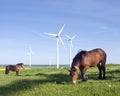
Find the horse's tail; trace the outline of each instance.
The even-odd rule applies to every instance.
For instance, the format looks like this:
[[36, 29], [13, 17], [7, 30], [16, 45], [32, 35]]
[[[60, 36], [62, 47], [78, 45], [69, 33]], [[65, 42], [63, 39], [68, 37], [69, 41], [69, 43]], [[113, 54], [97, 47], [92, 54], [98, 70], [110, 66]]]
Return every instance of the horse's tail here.
[[5, 74], [8, 74], [9, 72], [8, 68], [7, 67], [9, 66], [6, 66], [5, 70]]

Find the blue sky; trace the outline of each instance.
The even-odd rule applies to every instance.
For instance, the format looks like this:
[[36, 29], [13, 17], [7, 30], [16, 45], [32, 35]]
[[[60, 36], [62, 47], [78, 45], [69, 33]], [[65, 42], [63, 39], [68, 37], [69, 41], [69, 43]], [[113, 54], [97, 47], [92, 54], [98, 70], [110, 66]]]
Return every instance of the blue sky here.
[[66, 33], [70, 36], [76, 35], [76, 37], [73, 41], [73, 58], [79, 49], [90, 50], [96, 48], [101, 48], [105, 50], [107, 54], [107, 63], [120, 63], [120, 7], [120, 1], [118, 0], [0, 0], [0, 64], [15, 64], [19, 62], [23, 62], [26, 64], [30, 63], [29, 62], [29, 58], [27, 54], [29, 47], [30, 44], [34, 53], [32, 57], [32, 63], [35, 64], [48, 64], [48, 63], [51, 57], [51, 63], [54, 64], [56, 63], [56, 38], [49, 36], [48, 36], [44, 34], [45, 32], [54, 33], [58, 33], [61, 27], [65, 24], [65, 26], [61, 36], [66, 47], [64, 49], [60, 43], [60, 63], [63, 64], [68, 64], [69, 62], [69, 44], [65, 35]]

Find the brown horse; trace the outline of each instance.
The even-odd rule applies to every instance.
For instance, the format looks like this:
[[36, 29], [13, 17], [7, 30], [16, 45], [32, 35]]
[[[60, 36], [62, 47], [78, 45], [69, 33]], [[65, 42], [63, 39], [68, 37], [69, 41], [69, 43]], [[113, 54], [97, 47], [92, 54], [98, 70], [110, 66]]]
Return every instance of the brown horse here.
[[6, 66], [5, 70], [5, 74], [9, 74], [9, 71], [16, 71], [16, 75], [19, 75], [19, 70], [22, 68], [24, 68], [24, 63], [19, 63], [15, 65], [10, 65]]
[[[79, 70], [80, 70], [83, 82], [84, 81], [85, 81], [87, 80], [86, 75], [86, 70], [90, 67], [97, 66], [99, 70], [99, 79], [103, 79], [107, 78], [105, 77], [105, 73], [106, 67], [105, 69], [106, 61], [106, 55], [105, 51], [101, 50], [103, 49], [98, 48], [90, 51], [83, 51], [83, 50], [76, 55], [73, 59], [71, 68], [70, 72], [71, 80], [72, 78], [72, 83], [75, 84], [78, 78], [78, 76]], [[103, 77], [102, 75], [103, 72]]]

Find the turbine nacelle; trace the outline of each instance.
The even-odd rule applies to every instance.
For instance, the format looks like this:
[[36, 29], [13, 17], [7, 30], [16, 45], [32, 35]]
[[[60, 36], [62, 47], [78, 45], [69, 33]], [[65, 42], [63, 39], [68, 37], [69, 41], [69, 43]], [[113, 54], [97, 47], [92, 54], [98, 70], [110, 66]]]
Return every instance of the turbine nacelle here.
[[67, 35], [65, 35], [68, 39], [68, 41], [71, 41], [77, 36], [75, 35], [71, 37]]
[[61, 36], [57, 35], [56, 34], [56, 38], [59, 38]]
[[27, 54], [30, 55], [34, 54], [34, 52], [33, 52], [31, 47], [29, 47], [29, 50]]
[[69, 41], [71, 46], [73, 47], [72, 40], [73, 42], [73, 39], [77, 36], [75, 35], [71, 37], [68, 35], [64, 35], [68, 38], [68, 42]]

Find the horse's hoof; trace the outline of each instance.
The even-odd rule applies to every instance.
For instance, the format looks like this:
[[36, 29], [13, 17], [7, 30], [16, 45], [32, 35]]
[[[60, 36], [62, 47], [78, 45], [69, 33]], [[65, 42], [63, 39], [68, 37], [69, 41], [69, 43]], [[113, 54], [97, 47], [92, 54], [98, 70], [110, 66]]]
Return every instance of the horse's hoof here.
[[81, 80], [84, 82], [85, 82], [88, 80], [86, 79]]
[[104, 79], [102, 77], [98, 77], [99, 81], [100, 80]]
[[106, 77], [103, 77], [103, 80], [106, 80]]
[[102, 80], [102, 78], [99, 78], [97, 79]]

